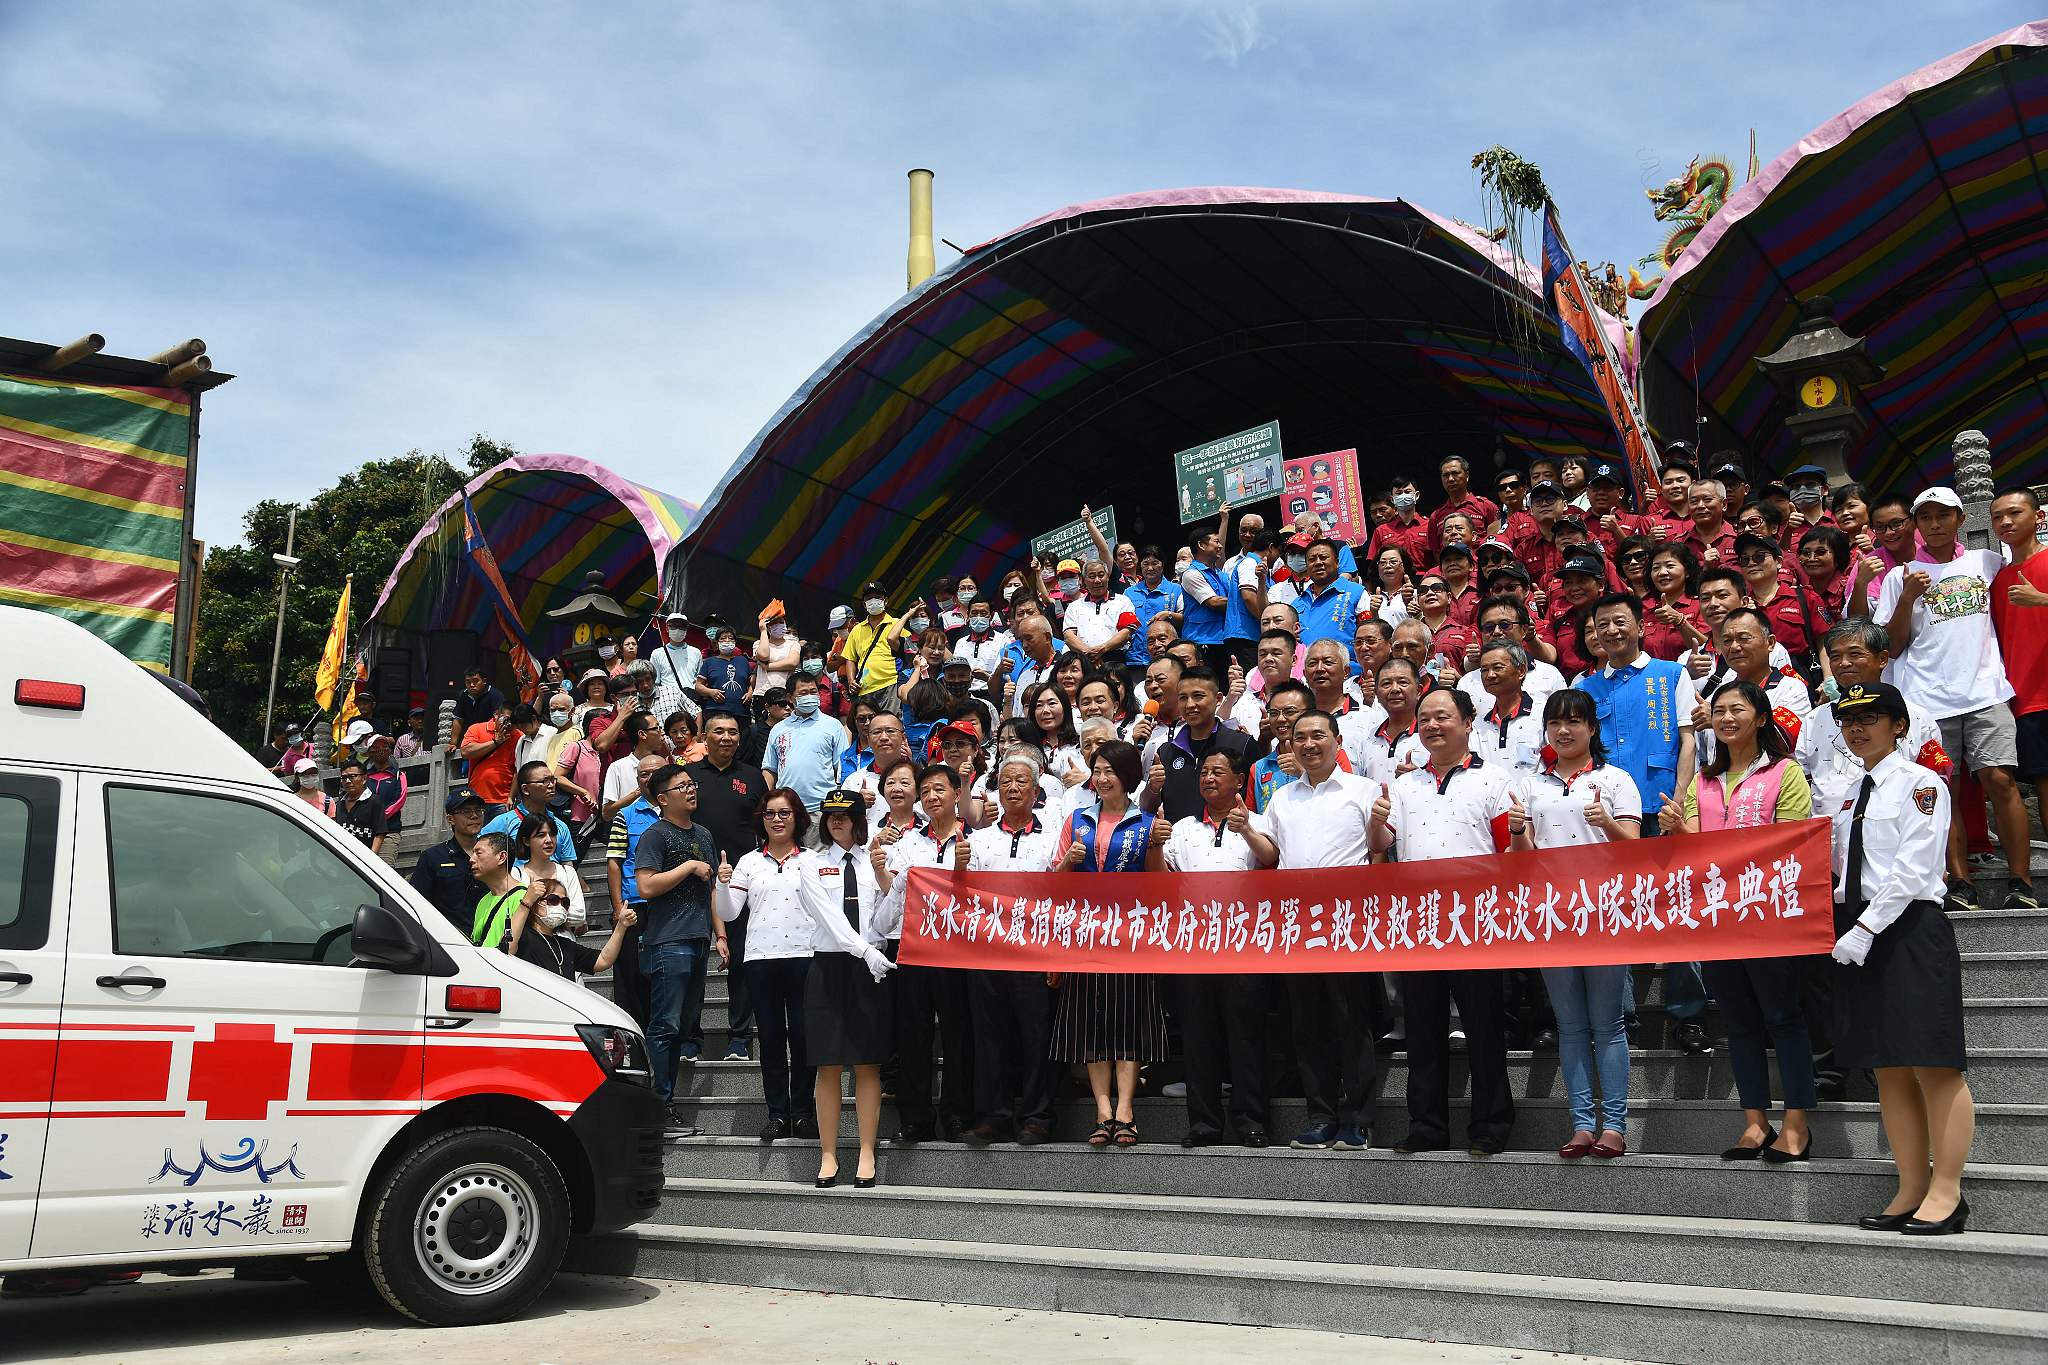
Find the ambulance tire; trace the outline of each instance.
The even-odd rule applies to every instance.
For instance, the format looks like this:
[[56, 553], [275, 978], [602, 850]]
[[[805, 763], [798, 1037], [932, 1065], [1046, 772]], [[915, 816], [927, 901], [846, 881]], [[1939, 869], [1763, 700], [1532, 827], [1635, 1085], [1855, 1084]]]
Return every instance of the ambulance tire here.
[[571, 1223], [571, 1203], [561, 1174], [542, 1148], [517, 1133], [490, 1127], [465, 1127], [431, 1135], [395, 1163], [371, 1199], [360, 1251], [372, 1282], [392, 1308], [430, 1326], [460, 1326], [502, 1321], [516, 1317], [547, 1287], [565, 1254]]

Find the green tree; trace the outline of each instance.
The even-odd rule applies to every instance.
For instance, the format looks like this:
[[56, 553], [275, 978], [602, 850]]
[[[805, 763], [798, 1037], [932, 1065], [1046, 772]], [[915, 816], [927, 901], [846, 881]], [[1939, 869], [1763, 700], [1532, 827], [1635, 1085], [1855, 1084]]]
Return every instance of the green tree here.
[[208, 549], [193, 683], [207, 698], [219, 726], [253, 748], [268, 737], [260, 734], [276, 618], [278, 571], [270, 556], [284, 551], [290, 512], [299, 511], [293, 554], [300, 559], [286, 608], [276, 707], [278, 717], [307, 717], [314, 713], [313, 678], [345, 577], [355, 574], [353, 617], [358, 629], [404, 549], [427, 517], [466, 481], [518, 453], [480, 433], [458, 455], [462, 468], [447, 458], [415, 450], [394, 459], [369, 461], [299, 505], [266, 498], [244, 513], [245, 543]]

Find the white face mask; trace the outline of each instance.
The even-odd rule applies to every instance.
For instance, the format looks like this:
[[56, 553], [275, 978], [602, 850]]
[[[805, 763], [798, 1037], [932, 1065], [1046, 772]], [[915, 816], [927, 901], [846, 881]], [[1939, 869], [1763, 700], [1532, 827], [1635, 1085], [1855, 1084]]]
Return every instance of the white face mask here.
[[734, 641], [727, 639], [718, 641], [717, 649], [719, 654], [727, 656], [734, 654], [737, 646]]
[[909, 632], [914, 636], [920, 634], [930, 626], [929, 618], [925, 616], [911, 617], [907, 624]]
[[1082, 582], [1078, 577], [1064, 576], [1058, 580], [1060, 589], [1063, 593], [1072, 594], [1079, 591]]
[[1396, 494], [1391, 498], [1396, 511], [1403, 512], [1411, 510], [1418, 504], [1419, 498], [1417, 494], [1410, 492]]
[[781, 623], [770, 624], [767, 630], [768, 636], [773, 641], [780, 641], [786, 634], [786, 626]]
[[674, 645], [684, 645], [687, 641], [687, 631], [678, 629], [670, 629], [667, 634], [668, 641]]
[[1289, 571], [1298, 575], [1306, 572], [1306, 557], [1302, 555], [1289, 555], [1286, 560]]
[[322, 782], [317, 772], [297, 775], [296, 781], [299, 788], [303, 790], [317, 789]]
[[981, 615], [971, 616], [969, 621], [970, 629], [977, 635], [986, 633], [991, 627], [991, 617]]
[[549, 714], [550, 722], [557, 729], [565, 729], [570, 725], [572, 712], [564, 710], [551, 710]]
[[1006, 602], [1014, 599], [1021, 590], [1021, 585], [1014, 583], [1009, 583], [1003, 589], [1003, 596]]
[[602, 659], [608, 660], [614, 658], [617, 652], [616, 647], [610, 644], [605, 644], [598, 647], [598, 656]]
[[977, 590], [972, 587], [962, 587], [957, 593], [957, 602], [963, 608], [975, 601], [978, 595]]
[[566, 908], [550, 905], [542, 907], [537, 916], [540, 923], [550, 931], [558, 930], [568, 919]]
[[866, 598], [863, 603], [864, 610], [871, 616], [882, 613], [886, 607], [886, 600], [878, 598]]

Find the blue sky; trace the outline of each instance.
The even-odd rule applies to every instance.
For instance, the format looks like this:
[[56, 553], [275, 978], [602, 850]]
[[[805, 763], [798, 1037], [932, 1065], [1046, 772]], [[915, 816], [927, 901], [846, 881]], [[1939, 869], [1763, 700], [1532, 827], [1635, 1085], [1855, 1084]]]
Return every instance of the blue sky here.
[[0, 333], [55, 342], [97, 329], [118, 354], [140, 355], [195, 334], [237, 379], [206, 403], [197, 531], [207, 541], [233, 540], [256, 497], [303, 497], [365, 458], [458, 447], [479, 430], [529, 450], [579, 453], [671, 493], [700, 501], [764, 421], [819, 363], [902, 290], [907, 168], [935, 169], [938, 234], [969, 246], [1063, 204], [1134, 190], [1198, 184], [1268, 185], [1400, 196], [1454, 217], [1478, 217], [1471, 153], [1501, 141], [1542, 166], [1580, 255], [1632, 263], [1660, 240], [1642, 193], [1706, 151], [1741, 160], [1753, 125], [1763, 162], [1874, 87], [2030, 17], [2002, 4], [1872, 2], [1854, 12], [1786, 4], [1588, 6], [1424, 3], [652, 4], [213, 5], [176, 13], [139, 4], [0, 5], [0, 183], [9, 187], [0, 248], [15, 266], [0, 291]]

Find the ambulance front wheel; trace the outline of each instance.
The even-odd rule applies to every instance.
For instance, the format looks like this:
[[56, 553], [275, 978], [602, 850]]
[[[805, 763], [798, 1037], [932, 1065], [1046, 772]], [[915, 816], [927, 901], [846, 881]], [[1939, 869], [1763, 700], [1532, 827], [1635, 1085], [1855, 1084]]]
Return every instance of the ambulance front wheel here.
[[501, 1321], [517, 1316], [545, 1289], [565, 1254], [571, 1219], [570, 1200], [560, 1172], [542, 1149], [519, 1134], [490, 1127], [470, 1127], [441, 1132], [423, 1140], [393, 1166], [374, 1196], [361, 1250], [373, 1285], [395, 1309], [431, 1326], [452, 1326]]

